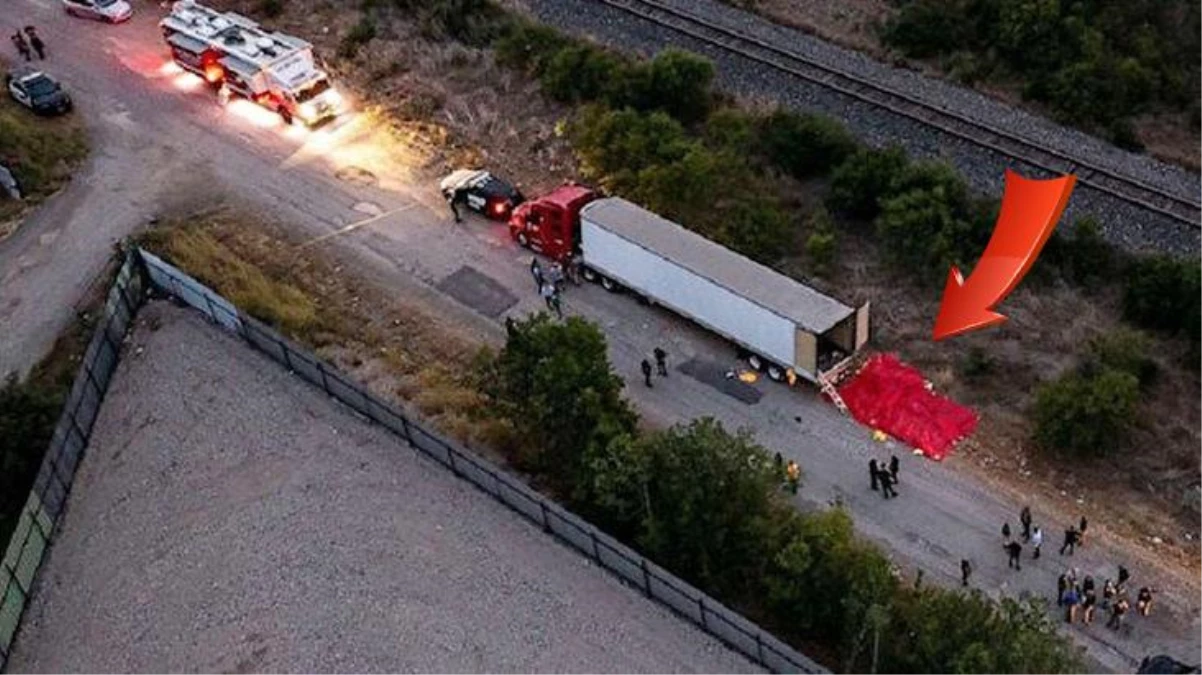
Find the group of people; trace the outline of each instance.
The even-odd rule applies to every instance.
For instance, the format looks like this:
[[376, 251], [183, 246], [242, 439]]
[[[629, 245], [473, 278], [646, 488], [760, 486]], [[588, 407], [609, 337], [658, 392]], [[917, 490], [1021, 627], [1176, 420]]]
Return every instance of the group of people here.
[[[1058, 606], [1065, 608], [1065, 616], [1068, 623], [1075, 623], [1080, 612], [1082, 624], [1091, 624], [1095, 613], [1100, 605], [1102, 612], [1110, 612], [1106, 627], [1116, 630], [1121, 630], [1130, 607], [1128, 595], [1129, 571], [1123, 566], [1119, 564], [1117, 582], [1108, 578], [1104, 582], [1099, 600], [1095, 580], [1088, 575], [1078, 582], [1078, 572], [1076, 568], [1071, 568], [1059, 576], [1057, 582]], [[1154, 589], [1145, 585], [1138, 590], [1136, 598], [1136, 610], [1142, 616], [1149, 616], [1152, 607]]]
[[872, 491], [880, 491], [885, 499], [898, 496], [895, 486], [898, 482], [898, 474], [900, 463], [897, 455], [892, 455], [887, 465], [881, 464], [874, 458], [869, 461], [871, 487]]
[[801, 473], [800, 467], [797, 462], [791, 459], [785, 462], [780, 452], [775, 453], [775, 464], [778, 474], [783, 472], [785, 479], [787, 488], [794, 494], [798, 493], [800, 485]]
[[557, 261], [551, 263], [548, 268], [544, 269], [537, 258], [532, 258], [530, 269], [535, 284], [536, 290], [544, 300], [548, 309], [554, 312], [559, 319], [563, 317], [561, 296], [565, 280], [569, 280], [575, 284], [579, 284], [578, 266], [572, 264], [570, 259], [567, 266]]
[[29, 25], [24, 27], [23, 31], [19, 30], [14, 33], [10, 38], [18, 52], [26, 61], [32, 61], [32, 55], [36, 53], [39, 60], [45, 59], [45, 47], [44, 43], [38, 34], [34, 26]]
[[[655, 361], [655, 373], [662, 377], [667, 377], [668, 373], [666, 361], [667, 356], [667, 352], [658, 346], [654, 348], [652, 355]], [[644, 357], [640, 364], [646, 387], [653, 388], [652, 375], [653, 371], [651, 362]]]

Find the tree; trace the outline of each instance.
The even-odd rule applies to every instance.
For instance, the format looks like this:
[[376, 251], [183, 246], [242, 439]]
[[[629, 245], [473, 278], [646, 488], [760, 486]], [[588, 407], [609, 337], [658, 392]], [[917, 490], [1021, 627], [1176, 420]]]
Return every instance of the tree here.
[[619, 88], [623, 69], [629, 67], [625, 60], [614, 53], [586, 44], [577, 44], [562, 48], [548, 60], [540, 75], [540, 82], [544, 90], [554, 99], [568, 103], [577, 103], [604, 100], [614, 95], [615, 88]]
[[582, 164], [582, 172], [591, 179], [600, 181], [607, 188], [620, 192], [628, 191], [637, 185], [638, 173], [648, 167], [679, 161], [695, 147], [695, 142], [688, 138], [679, 122], [663, 112], [641, 113], [630, 108], [616, 111], [597, 106], [588, 106], [574, 118], [569, 128], [569, 134]]
[[51, 387], [34, 382], [32, 378], [20, 383], [14, 374], [0, 384], [0, 541], [6, 542], [16, 524], [43, 455], [48, 446], [63, 403], [61, 394]]
[[1151, 352], [1151, 345], [1146, 335], [1138, 331], [1123, 327], [1119, 327], [1111, 332], [1095, 338], [1090, 342], [1087, 353], [1081, 367], [1082, 372], [1087, 375], [1099, 374], [1108, 368], [1135, 376], [1141, 386], [1146, 389], [1153, 383], [1158, 373], [1157, 363], [1148, 356]]
[[634, 534], [639, 547], [656, 562], [715, 594], [734, 596], [741, 591], [756, 590], [768, 560], [779, 545], [778, 528], [783, 521], [779, 496], [781, 477], [771, 457], [744, 430], [731, 434], [709, 417], [648, 435], [632, 443], [619, 441], [590, 454], [588, 484], [593, 504], [609, 509], [610, 522], [618, 522]]
[[829, 274], [836, 258], [837, 248], [836, 232], [829, 212], [824, 208], [819, 207], [812, 215], [810, 219], [810, 233], [806, 241], [806, 252], [810, 259], [816, 274], [824, 277]]
[[645, 111], [661, 110], [685, 124], [691, 124], [705, 119], [709, 111], [711, 94], [710, 89], [715, 70], [712, 62], [705, 58], [689, 52], [677, 49], [667, 49], [660, 52], [649, 62], [635, 66], [634, 71], [627, 74], [627, 88], [626, 99], [620, 103]]
[[863, 149], [850, 156], [835, 169], [826, 203], [831, 210], [856, 219], [870, 221], [879, 213], [881, 199], [893, 196], [895, 183], [909, 164], [904, 150], [897, 146], [892, 146], [883, 150]]
[[483, 365], [478, 374], [480, 386], [499, 415], [511, 421], [521, 438], [526, 441], [525, 454], [518, 458], [520, 462], [556, 480], [561, 487], [570, 488], [578, 476], [582, 457], [591, 447], [605, 447], [616, 437], [633, 433], [638, 417], [621, 396], [622, 380], [613, 374], [607, 358], [605, 338], [596, 326], [575, 316], [560, 324], [541, 313], [529, 319], [511, 324], [506, 345], [496, 357]]

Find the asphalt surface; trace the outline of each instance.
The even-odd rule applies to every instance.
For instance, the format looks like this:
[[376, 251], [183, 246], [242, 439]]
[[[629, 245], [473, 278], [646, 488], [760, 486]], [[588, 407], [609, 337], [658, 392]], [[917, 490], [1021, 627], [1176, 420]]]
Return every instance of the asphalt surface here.
[[145, 307], [101, 410], [62, 523], [9, 662], [9, 672], [759, 672], [752, 663], [618, 579], [384, 430], [362, 419], [194, 312], [154, 302]]
[[[159, 42], [156, 4], [139, 3], [134, 21], [117, 27], [68, 19], [48, 0], [13, 0], [0, 7], [0, 29], [36, 22], [51, 52], [47, 67], [67, 82], [94, 128], [95, 161], [77, 180], [0, 247], [0, 324], [15, 327], [0, 334], [0, 373], [27, 369], [50, 348], [55, 334], [72, 319], [72, 307], [118, 238], [137, 230], [149, 216], [168, 206], [237, 198], [267, 210], [332, 253], [353, 259], [359, 273], [396, 292], [425, 297], [455, 319], [501, 336], [500, 318], [541, 309], [528, 272], [529, 256], [509, 241], [502, 227], [473, 218], [455, 226], [433, 183], [413, 183], [414, 168], [396, 161], [378, 138], [353, 120], [343, 128], [309, 135], [282, 129], [275, 118], [222, 111], [203, 90], [185, 91], [187, 80], [161, 70], [168, 57]], [[852, 511], [861, 532], [886, 547], [900, 563], [925, 569], [927, 583], [958, 584], [961, 557], [974, 561], [973, 584], [994, 595], [1029, 593], [1051, 598], [1057, 576], [1069, 563], [1100, 579], [1113, 576], [1120, 561], [1133, 570], [1135, 587], [1147, 583], [1163, 588], [1155, 614], [1119, 636], [1099, 626], [1068, 630], [1105, 669], [1130, 671], [1144, 656], [1163, 652], [1189, 660], [1201, 647], [1198, 597], [1179, 591], [1131, 555], [1110, 549], [1100, 537], [1072, 558], [1056, 557], [1050, 542], [1081, 513], [1034, 515], [1049, 535], [1044, 558], [1018, 572], [1007, 570], [999, 532], [1003, 520], [1016, 521], [1020, 505], [1008, 503], [955, 466], [956, 458], [939, 465], [872, 442], [868, 431], [845, 418], [806, 387], [792, 390], [765, 382], [755, 384], [763, 397], [737, 397], [705, 375], [691, 377], [677, 371], [650, 391], [642, 386], [638, 365], [657, 344], [668, 351], [672, 365], [691, 362], [691, 373], [708, 373], [734, 365], [732, 348], [679, 318], [591, 286], [567, 290], [563, 309], [598, 322], [607, 333], [616, 370], [627, 376], [629, 396], [649, 421], [667, 424], [710, 415], [733, 427], [750, 427], [765, 446], [800, 462], [808, 476], [797, 505], [811, 508], [839, 499]], [[868, 458], [886, 458], [891, 451], [902, 456], [900, 499], [885, 502], [867, 488]]]

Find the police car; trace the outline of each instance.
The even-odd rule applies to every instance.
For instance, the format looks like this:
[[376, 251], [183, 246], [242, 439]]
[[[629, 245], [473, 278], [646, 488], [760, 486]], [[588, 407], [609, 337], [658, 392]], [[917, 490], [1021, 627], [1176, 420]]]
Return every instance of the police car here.
[[59, 114], [69, 112], [72, 107], [72, 101], [59, 82], [47, 74], [29, 67], [19, 67], [5, 76], [6, 86], [10, 96], [17, 102], [38, 114]]
[[450, 174], [441, 181], [440, 186], [444, 198], [456, 205], [462, 204], [490, 219], [505, 221], [517, 205], [523, 202], [524, 198], [518, 190], [505, 181], [484, 170], [461, 169]]
[[114, 23], [118, 23], [128, 20], [132, 15], [132, 8], [126, 0], [61, 0], [67, 14], [74, 16], [99, 20]]

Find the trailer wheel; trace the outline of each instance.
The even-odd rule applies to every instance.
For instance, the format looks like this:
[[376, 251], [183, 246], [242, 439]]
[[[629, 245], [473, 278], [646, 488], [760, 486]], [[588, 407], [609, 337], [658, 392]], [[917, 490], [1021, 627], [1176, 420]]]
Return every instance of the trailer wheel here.
[[607, 276], [602, 275], [600, 278], [600, 285], [607, 291], [616, 293], [620, 291], [621, 287], [618, 283]]
[[753, 353], [747, 356], [747, 364], [753, 369], [757, 371], [762, 371], [764, 368], [764, 360], [759, 356]]
[[777, 382], [783, 382], [785, 379], [785, 370], [775, 364], [768, 364], [767, 369], [767, 374], [770, 379]]
[[581, 275], [583, 279], [591, 283], [595, 283], [598, 281], [599, 277], [598, 273], [590, 267], [586, 266], [581, 266]]

